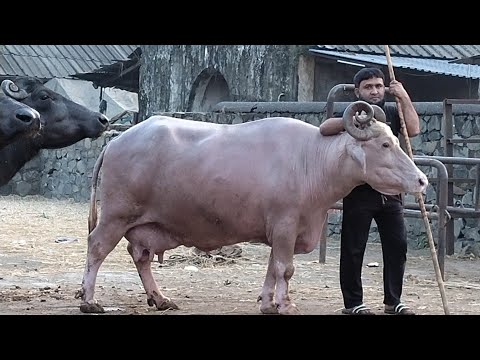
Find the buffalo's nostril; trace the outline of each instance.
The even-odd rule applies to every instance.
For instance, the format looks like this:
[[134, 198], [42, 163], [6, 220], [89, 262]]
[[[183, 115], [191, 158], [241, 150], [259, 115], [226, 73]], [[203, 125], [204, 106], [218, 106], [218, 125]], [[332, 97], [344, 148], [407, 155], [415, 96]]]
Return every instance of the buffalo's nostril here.
[[31, 123], [34, 119], [39, 119], [39, 113], [32, 109], [24, 108], [20, 109], [18, 109], [15, 114], [17, 119], [23, 122], [27, 123]]
[[421, 186], [425, 186], [426, 184], [425, 180], [421, 178], [419, 179], [419, 183]]
[[109, 121], [107, 117], [105, 115], [101, 114], [99, 117], [99, 121], [104, 125], [108, 125]]

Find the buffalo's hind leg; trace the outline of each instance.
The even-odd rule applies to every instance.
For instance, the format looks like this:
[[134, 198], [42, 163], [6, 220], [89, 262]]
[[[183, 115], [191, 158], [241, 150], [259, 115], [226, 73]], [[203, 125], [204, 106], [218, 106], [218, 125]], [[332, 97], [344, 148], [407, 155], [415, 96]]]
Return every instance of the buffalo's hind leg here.
[[103, 313], [104, 309], [94, 298], [94, 290], [98, 271], [101, 265], [110, 252], [114, 249], [121, 239], [123, 235], [122, 227], [112, 221], [107, 224], [103, 223], [99, 223], [97, 227], [89, 234], [88, 239], [87, 258], [82, 283], [82, 287], [75, 296], [75, 298], [81, 298], [82, 302], [79, 310], [84, 313]]
[[151, 267], [151, 263], [154, 257], [154, 252], [150, 250], [135, 244], [140, 244], [137, 240], [140, 235], [144, 239], [153, 236], [157, 238], [158, 234], [142, 231], [142, 228], [134, 228], [127, 233], [126, 237], [129, 242], [127, 246], [127, 249], [133, 260], [145, 290], [147, 297], [147, 302], [149, 306], [155, 306], [159, 310], [166, 310], [170, 309], [177, 310], [178, 306], [167, 297], [165, 297], [159, 289], [154, 279]]

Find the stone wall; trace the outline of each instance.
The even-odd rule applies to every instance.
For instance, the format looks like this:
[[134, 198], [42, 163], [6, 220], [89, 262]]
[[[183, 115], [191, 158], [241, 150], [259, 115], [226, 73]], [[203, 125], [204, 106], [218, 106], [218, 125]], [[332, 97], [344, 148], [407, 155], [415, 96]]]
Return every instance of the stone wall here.
[[9, 183], [0, 188], [0, 195], [16, 194], [21, 196], [32, 195], [41, 195], [48, 198], [53, 198], [60, 199], [71, 198], [78, 202], [88, 201], [90, 196], [90, 188], [93, 169], [96, 160], [104, 146], [114, 137], [120, 134], [118, 131], [108, 131], [96, 140], [84, 139], [71, 146], [59, 149], [44, 149], [40, 151], [39, 155], [24, 165], [24, 166], [12, 179]]
[[[42, 150], [38, 157], [26, 164], [7, 185], [0, 188], [1, 194], [17, 194], [23, 196], [31, 194], [37, 194], [50, 198], [72, 198], [76, 201], [83, 202], [89, 200], [91, 178], [94, 164], [101, 150], [112, 138], [122, 133], [110, 131], [96, 140], [86, 139], [66, 148], [54, 150]], [[161, 113], [171, 116], [215, 123], [233, 124], [256, 120], [270, 116], [285, 116], [294, 117], [317, 126], [324, 117], [325, 103], [313, 102], [309, 103], [249, 103], [227, 104], [219, 112], [199, 113]], [[443, 136], [442, 122], [443, 110], [443, 103], [416, 103], [415, 105], [421, 118], [421, 134], [411, 139], [412, 148], [415, 155], [444, 155], [441, 140]], [[478, 137], [480, 133], [480, 108], [473, 105], [454, 105], [455, 134], [462, 138]], [[455, 235], [462, 242], [479, 242], [478, 219], [456, 219], [455, 224]], [[415, 218], [407, 218], [407, 224], [410, 244], [417, 247], [428, 246], [423, 221]], [[455, 186], [455, 205], [469, 208], [473, 208], [473, 184]], [[480, 158], [480, 144], [455, 144], [454, 156]], [[338, 237], [340, 233], [341, 212], [333, 211], [329, 218], [329, 237]], [[475, 167], [454, 166], [454, 177], [476, 179]], [[427, 191], [426, 203], [436, 203], [436, 184], [432, 184]], [[420, 167], [430, 177], [436, 177], [436, 169], [431, 167]], [[373, 241], [378, 240], [378, 233], [372, 230], [371, 237]], [[345, 103], [337, 103], [334, 111], [341, 110]], [[432, 233], [436, 236], [436, 222], [432, 221]], [[407, 202], [414, 202], [413, 196], [406, 197]]]

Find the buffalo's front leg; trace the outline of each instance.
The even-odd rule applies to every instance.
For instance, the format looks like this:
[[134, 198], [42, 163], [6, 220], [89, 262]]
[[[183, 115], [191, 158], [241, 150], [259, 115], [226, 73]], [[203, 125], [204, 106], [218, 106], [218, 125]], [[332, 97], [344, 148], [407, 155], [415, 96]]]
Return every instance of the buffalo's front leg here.
[[298, 314], [299, 312], [296, 306], [290, 299], [289, 294], [288, 296], [289, 282], [290, 279], [293, 275], [294, 271], [293, 260], [283, 259], [281, 260], [275, 261], [276, 283], [276, 291], [275, 298], [278, 308], [279, 314], [287, 314], [289, 315]]
[[261, 301], [260, 311], [265, 314], [278, 314], [278, 310], [276, 305], [274, 301], [275, 285], [276, 281], [275, 276], [275, 271], [273, 263], [273, 250], [271, 250], [265, 280], [260, 294], [257, 301]]
[[[273, 265], [273, 271], [275, 279], [275, 301], [279, 314], [298, 314], [299, 312], [295, 304], [291, 301], [288, 293], [289, 281], [293, 275], [294, 271], [293, 260], [295, 244], [297, 237], [297, 224], [296, 220], [297, 216], [294, 215], [290, 216], [286, 216], [280, 221], [274, 224], [269, 231], [272, 247], [272, 258], [269, 262], [269, 267]], [[271, 276], [272, 270], [268, 270], [266, 274]]]
[[[168, 298], [163, 295], [155, 282], [151, 268], [151, 263], [155, 254], [149, 250], [135, 246], [130, 243], [127, 246], [127, 250], [132, 257], [147, 295], [147, 302], [149, 306], [155, 306], [159, 310], [178, 309], [178, 306]], [[127, 239], [131, 240], [133, 235], [129, 234]]]

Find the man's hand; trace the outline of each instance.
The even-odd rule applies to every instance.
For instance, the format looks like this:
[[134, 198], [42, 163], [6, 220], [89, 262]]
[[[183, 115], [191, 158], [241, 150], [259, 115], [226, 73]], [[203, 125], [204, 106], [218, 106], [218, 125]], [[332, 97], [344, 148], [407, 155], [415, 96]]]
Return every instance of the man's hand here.
[[409, 98], [408, 94], [401, 83], [400, 82], [396, 80], [392, 80], [390, 83], [389, 88], [389, 93], [396, 97], [400, 99], [407, 99]]
[[420, 123], [418, 115], [415, 109], [407, 92], [401, 83], [395, 80], [391, 82], [389, 88], [389, 92], [396, 97], [399, 102], [403, 115], [403, 117], [409, 138], [418, 135], [420, 132]]

